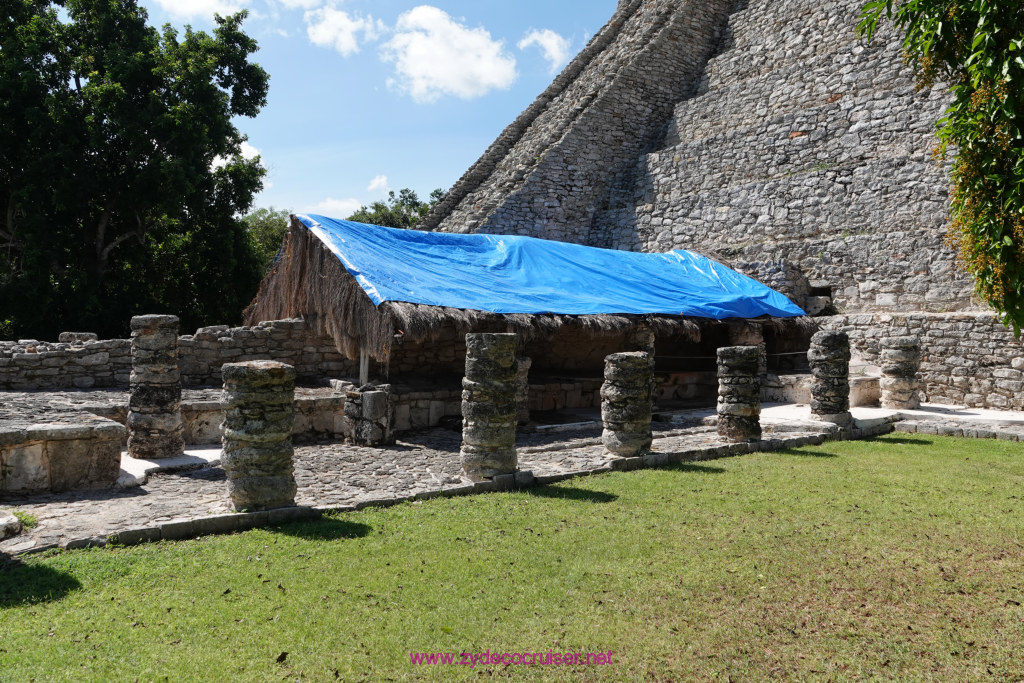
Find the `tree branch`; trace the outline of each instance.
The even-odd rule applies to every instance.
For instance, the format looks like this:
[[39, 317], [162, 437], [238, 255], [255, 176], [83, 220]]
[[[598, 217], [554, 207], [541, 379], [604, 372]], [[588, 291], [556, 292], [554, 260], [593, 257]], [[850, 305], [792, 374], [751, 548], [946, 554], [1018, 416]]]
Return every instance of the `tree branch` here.
[[101, 264], [105, 267], [110, 254], [115, 247], [133, 237], [137, 237], [141, 240], [144, 235], [144, 230], [140, 228], [140, 230], [133, 231], [120, 235], [102, 249], [99, 255]]

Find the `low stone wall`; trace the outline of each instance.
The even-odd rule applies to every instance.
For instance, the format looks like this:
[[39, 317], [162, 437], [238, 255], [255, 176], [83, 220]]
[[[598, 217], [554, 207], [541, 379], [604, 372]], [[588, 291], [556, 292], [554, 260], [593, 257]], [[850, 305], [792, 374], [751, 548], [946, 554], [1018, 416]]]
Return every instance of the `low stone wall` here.
[[[339, 353], [331, 339], [312, 335], [302, 319], [265, 322], [250, 328], [219, 326], [200, 328], [195, 334], [180, 336], [178, 346], [181, 381], [184, 386], [220, 386], [222, 364], [254, 360], [275, 360], [295, 366], [299, 381], [357, 375], [357, 364]], [[128, 387], [131, 371], [131, 342], [128, 338], [92, 341], [42, 342], [36, 340], [0, 341], [0, 389], [17, 390]]]
[[0, 388], [11, 390], [58, 389], [105, 387], [128, 387], [131, 370], [131, 339], [113, 339], [83, 342], [42, 342], [34, 340], [0, 341]]
[[879, 366], [881, 342], [886, 337], [913, 335], [920, 337], [923, 357], [920, 368], [920, 376], [925, 385], [922, 400], [931, 403], [944, 403], [983, 408], [1023, 410], [1024, 404], [1024, 343], [1014, 338], [1011, 330], [1004, 327], [993, 313], [971, 313], [856, 314], [818, 318], [822, 326], [847, 332], [850, 337], [854, 363]]

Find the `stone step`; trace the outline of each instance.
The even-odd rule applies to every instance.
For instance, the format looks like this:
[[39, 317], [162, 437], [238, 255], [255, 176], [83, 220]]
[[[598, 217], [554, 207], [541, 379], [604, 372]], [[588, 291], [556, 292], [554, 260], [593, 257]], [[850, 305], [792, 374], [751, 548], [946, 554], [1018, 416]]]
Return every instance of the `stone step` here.
[[900, 66], [900, 52], [897, 45], [887, 44], [879, 47], [849, 46], [835, 52], [816, 57], [809, 63], [791, 64], [748, 80], [723, 86], [699, 96], [685, 100], [677, 105], [665, 141], [666, 146], [677, 144], [681, 141], [699, 139], [739, 127], [749, 126], [763, 120], [847, 98], [859, 98], [870, 92], [902, 89], [915, 86], [913, 77], [908, 68]]
[[[728, 49], [710, 60], [698, 90], [699, 94], [765, 74], [796, 63], [807, 63], [816, 57], [863, 45], [855, 32], [859, 9], [853, 4], [840, 6], [834, 1], [802, 9], [799, 4], [788, 8], [786, 15], [778, 15], [757, 24], [748, 9], [734, 14], [730, 22], [731, 38], [724, 44]], [[878, 44], [886, 42], [887, 29], [879, 30]]]
[[759, 123], [676, 145], [647, 155], [642, 162], [642, 184], [635, 189], [633, 200], [638, 203], [663, 202], [667, 198], [706, 190], [727, 188], [735, 185], [835, 167], [864, 159], [928, 156], [935, 145], [934, 124], [946, 107], [946, 99], [938, 94], [934, 97], [918, 94], [910, 84], [897, 90], [877, 91], [777, 116]]

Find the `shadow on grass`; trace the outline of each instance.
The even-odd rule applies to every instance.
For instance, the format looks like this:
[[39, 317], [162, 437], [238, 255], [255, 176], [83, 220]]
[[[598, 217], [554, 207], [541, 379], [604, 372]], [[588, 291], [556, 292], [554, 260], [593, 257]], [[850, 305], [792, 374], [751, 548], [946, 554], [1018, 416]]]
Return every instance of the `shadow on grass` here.
[[900, 437], [900, 433], [894, 432], [884, 436], [888, 438], [872, 437], [863, 440], [864, 443], [877, 443], [887, 445], [892, 445], [896, 444], [901, 445], [934, 446], [934, 440], [926, 437], [905, 435]]
[[801, 447], [799, 448], [786, 448], [775, 452], [779, 454], [801, 457], [828, 458], [834, 458], [838, 456], [833, 453], [824, 452], [822, 451], [812, 450], [806, 447]]
[[38, 564], [26, 564], [17, 559], [7, 557], [0, 553], [0, 609], [59, 600], [71, 592], [81, 588], [80, 582], [71, 574]]
[[672, 471], [702, 474], [718, 474], [725, 473], [727, 470], [721, 467], [689, 462], [683, 462], [664, 469], [667, 471]]
[[528, 493], [533, 496], [556, 499], [573, 500], [592, 503], [605, 503], [612, 502], [618, 499], [617, 495], [596, 491], [572, 487], [558, 486], [539, 486], [528, 489]]
[[363, 523], [334, 519], [319, 519], [321, 520], [306, 521], [289, 523], [273, 529], [277, 533], [309, 540], [324, 540], [324, 541], [361, 538], [369, 534], [371, 527]]

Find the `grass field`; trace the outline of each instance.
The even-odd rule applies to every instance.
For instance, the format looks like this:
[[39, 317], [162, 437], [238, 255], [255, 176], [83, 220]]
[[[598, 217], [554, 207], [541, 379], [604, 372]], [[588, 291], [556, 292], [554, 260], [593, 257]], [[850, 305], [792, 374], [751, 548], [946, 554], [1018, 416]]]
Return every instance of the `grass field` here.
[[[837, 443], [654, 470], [606, 474], [520, 492], [428, 501], [239, 534], [191, 541], [51, 554], [0, 569], [0, 680], [334, 681], [527, 679], [532, 680], [1024, 680], [1024, 444], [896, 434], [867, 441]], [[413, 665], [410, 652], [613, 653], [607, 665]]]

